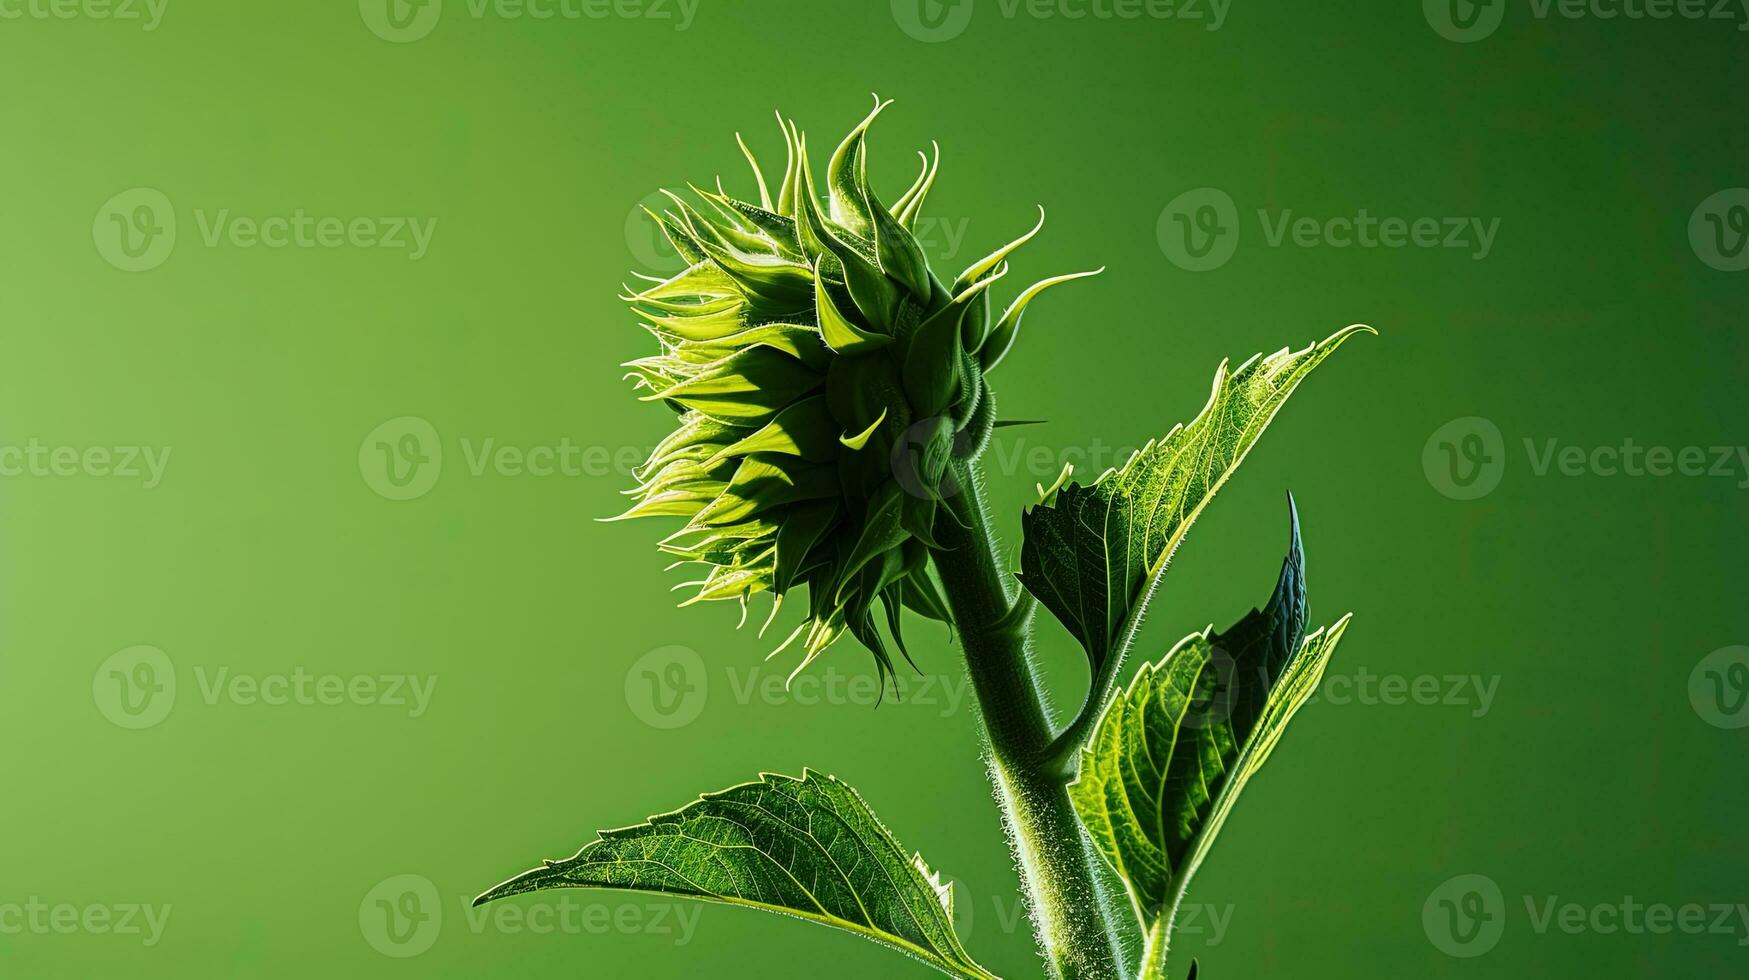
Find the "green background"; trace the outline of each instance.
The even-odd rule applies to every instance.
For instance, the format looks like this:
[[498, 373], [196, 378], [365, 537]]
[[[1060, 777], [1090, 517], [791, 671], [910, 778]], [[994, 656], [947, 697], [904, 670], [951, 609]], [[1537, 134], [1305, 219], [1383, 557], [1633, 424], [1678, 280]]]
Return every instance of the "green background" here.
[[[913, 623], [914, 651], [933, 688], [876, 708], [742, 692], [793, 667], [722, 606], [675, 611], [652, 523], [603, 525], [630, 479], [610, 466], [546, 477], [468, 466], [480, 445], [648, 448], [668, 414], [635, 401], [615, 365], [648, 349], [615, 295], [630, 269], [652, 270], [648, 228], [627, 218], [649, 190], [717, 176], [746, 193], [737, 130], [772, 164], [779, 107], [827, 146], [864, 113], [870, 89], [898, 100], [873, 136], [877, 183], [890, 197], [912, 178], [916, 148], [942, 141], [942, 178], [927, 210], [965, 239], [930, 243], [949, 273], [1051, 214], [1014, 278], [1110, 267], [1035, 304], [1019, 346], [993, 378], [1006, 417], [1050, 420], [1001, 439], [988, 481], [1005, 533], [1065, 457], [1096, 470], [1200, 408], [1219, 360], [1309, 342], [1353, 321], [1376, 325], [1315, 373], [1190, 537], [1150, 614], [1142, 648], [1154, 657], [1189, 630], [1231, 622], [1268, 593], [1285, 540], [1283, 490], [1302, 507], [1315, 621], [1357, 613], [1331, 676], [1478, 677], [1496, 693], [1408, 705], [1330, 697], [1306, 710], [1228, 828], [1188, 901], [1218, 910], [1175, 939], [1175, 976], [1198, 954], [1207, 977], [1720, 976], [1741, 972], [1747, 935], [1537, 931], [1525, 903], [1745, 903], [1745, 734], [1690, 704], [1691, 672], [1712, 651], [1749, 642], [1742, 586], [1744, 478], [1538, 473], [1523, 446], [1741, 445], [1749, 274], [1710, 268], [1688, 235], [1699, 202], [1749, 181], [1749, 38], [1742, 21], [1541, 16], [1514, 0], [1491, 37], [1456, 44], [1413, 1], [1359, 5], [1233, 2], [1223, 22], [1048, 16], [979, 0], [962, 34], [936, 42], [909, 35], [887, 2], [703, 1], [684, 31], [674, 17], [531, 18], [449, 2], [427, 37], [385, 41], [351, 1], [270, 5], [170, 0], [157, 27], [90, 15], [0, 18], [5, 380], [0, 386], [0, 446], [170, 448], [162, 482], [52, 469], [0, 476], [0, 733], [8, 747], [0, 815], [0, 904], [170, 905], [160, 942], [80, 928], [0, 932], [0, 971], [11, 977], [925, 976], [926, 969], [850, 936], [738, 909], [706, 906], [684, 945], [671, 915], [579, 913], [586, 935], [536, 934], [517, 921], [467, 919], [465, 898], [539, 859], [763, 770], [825, 769], [856, 785], [903, 841], [960, 883], [972, 952], [1004, 976], [1038, 975], [968, 705], [944, 631]], [[1354, 216], [1499, 219], [1492, 250], [1271, 246], [1257, 215]], [[209, 246], [202, 221], [295, 214], [437, 220], [429, 249]], [[435, 676], [428, 711], [373, 703], [265, 705], [201, 691], [219, 669], [237, 675]], [[1230, 262], [1194, 273], [1168, 260], [1156, 228], [1169, 201], [1202, 186], [1231, 195], [1241, 230]], [[1499, 884], [1504, 935], [1481, 957], [1447, 956], [1422, 920], [1430, 895], [1463, 873]], [[417, 500], [387, 500], [358, 450], [380, 423], [423, 418], [441, 439], [442, 476]], [[107, 658], [145, 643], [172, 661], [179, 691], [162, 723], [130, 731], [99, 710]], [[156, 269], [126, 273], [105, 260], [104, 202], [143, 186], [174, 202], [175, 248]], [[1472, 415], [1499, 427], [1499, 488], [1477, 500], [1451, 499], [1422, 463], [1436, 430]], [[420, 956], [386, 957], [370, 944], [373, 887], [399, 874], [431, 881], [442, 924]], [[709, 693], [690, 725], [655, 728], [636, 662], [671, 645], [699, 653]], [[1052, 625], [1039, 652], [1061, 703], [1079, 699], [1086, 677], [1079, 648]], [[846, 643], [814, 668], [852, 703], [868, 658]]]

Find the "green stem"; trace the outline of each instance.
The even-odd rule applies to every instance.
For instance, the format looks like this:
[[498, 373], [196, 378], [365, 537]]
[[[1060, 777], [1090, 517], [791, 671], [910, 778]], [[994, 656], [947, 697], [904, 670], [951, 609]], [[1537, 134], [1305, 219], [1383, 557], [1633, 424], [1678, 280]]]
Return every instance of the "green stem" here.
[[1010, 577], [1002, 566], [984, 504], [974, 462], [955, 465], [959, 492], [943, 502], [949, 513], [936, 525], [944, 550], [933, 555], [958, 629], [989, 744], [992, 778], [1028, 894], [1035, 931], [1054, 976], [1069, 980], [1122, 980], [1126, 975], [1114, 917], [1099, 882], [1099, 858], [1086, 839], [1063, 782], [1045, 752], [1054, 734], [1045, 699], [1031, 660], [1029, 618], [1016, 615]]
[[1137, 980], [1163, 980], [1167, 977], [1166, 963], [1172, 916], [1168, 914], [1160, 917], [1148, 932], [1145, 938], [1144, 954]]

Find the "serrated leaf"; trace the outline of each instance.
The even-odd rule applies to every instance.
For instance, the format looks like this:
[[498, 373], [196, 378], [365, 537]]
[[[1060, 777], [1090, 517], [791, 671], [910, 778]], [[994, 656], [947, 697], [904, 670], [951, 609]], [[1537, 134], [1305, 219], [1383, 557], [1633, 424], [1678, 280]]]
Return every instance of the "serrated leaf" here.
[[953, 977], [969, 980], [997, 980], [965, 952], [953, 929], [951, 903], [919, 855], [908, 855], [852, 788], [835, 778], [805, 770], [802, 779], [765, 773], [760, 780], [709, 794], [676, 812], [652, 817], [638, 826], [603, 832], [571, 859], [547, 862], [480, 895], [475, 905], [524, 892], [555, 888], [603, 888], [666, 894], [773, 911], [840, 928], [908, 954]]
[[1224, 362], [1217, 371], [1210, 400], [1196, 418], [1134, 454], [1121, 469], [1108, 471], [1090, 486], [1072, 483], [1062, 488], [1051, 502], [1036, 506], [1024, 513], [1020, 577], [1026, 588], [1064, 623], [1084, 647], [1097, 673], [1139, 625], [1149, 597], [1191, 524], [1260, 437], [1301, 380], [1349, 337], [1370, 327], [1353, 326], [1303, 350], [1254, 357], [1231, 373]]
[[1292, 546], [1272, 599], [1223, 634], [1208, 630], [1189, 636], [1157, 664], [1144, 664], [1128, 689], [1115, 696], [1081, 755], [1079, 777], [1070, 787], [1071, 798], [1098, 851], [1123, 879], [1144, 931], [1172, 909], [1210, 849], [1245, 784], [1264, 764], [1294, 714], [1314, 692], [1350, 618], [1345, 616], [1330, 628], [1304, 637], [1305, 609], [1303, 566], [1296, 521]]

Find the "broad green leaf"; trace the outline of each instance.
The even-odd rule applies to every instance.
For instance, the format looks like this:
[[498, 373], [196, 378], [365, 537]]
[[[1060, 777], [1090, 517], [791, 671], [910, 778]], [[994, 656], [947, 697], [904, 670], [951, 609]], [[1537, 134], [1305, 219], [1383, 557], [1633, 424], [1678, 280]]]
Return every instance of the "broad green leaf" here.
[[1073, 483], [1061, 488], [1054, 499], [1024, 513], [1020, 577], [1026, 588], [1064, 623], [1084, 647], [1097, 673], [1134, 632], [1149, 598], [1190, 525], [1247, 454], [1302, 379], [1348, 338], [1368, 328], [1357, 324], [1303, 350], [1254, 357], [1233, 372], [1221, 364], [1208, 403], [1195, 419], [1135, 453], [1121, 469], [1107, 471], [1090, 486]]
[[1303, 564], [1296, 519], [1292, 544], [1273, 598], [1223, 634], [1205, 630], [1185, 639], [1157, 664], [1144, 664], [1128, 689], [1116, 695], [1081, 755], [1079, 776], [1070, 788], [1071, 798], [1096, 847], [1124, 881], [1144, 931], [1172, 910], [1209, 850], [1245, 784], [1266, 761], [1292, 716], [1315, 690], [1350, 619], [1345, 616], [1330, 628], [1306, 636]]
[[760, 780], [708, 795], [673, 813], [656, 816], [637, 826], [603, 832], [571, 859], [547, 862], [482, 894], [475, 905], [524, 892], [557, 888], [604, 888], [667, 894], [773, 911], [840, 928], [914, 956], [950, 976], [972, 980], [997, 980], [966, 953], [954, 932], [951, 885], [943, 885], [917, 854], [908, 855], [852, 788], [833, 777], [806, 771], [801, 779], [764, 773]]

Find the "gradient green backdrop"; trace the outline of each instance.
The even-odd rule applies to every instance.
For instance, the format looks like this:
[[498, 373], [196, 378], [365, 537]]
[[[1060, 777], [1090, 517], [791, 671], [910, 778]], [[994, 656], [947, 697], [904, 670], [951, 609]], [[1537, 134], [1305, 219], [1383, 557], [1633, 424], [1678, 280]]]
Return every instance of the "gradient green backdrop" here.
[[[991, 0], [940, 9], [949, 38], [918, 38], [916, 3], [789, 1], [632, 4], [607, 17], [546, 18], [454, 0], [397, 33], [370, 0], [261, 4], [170, 0], [153, 27], [86, 5], [0, 3], [3, 356], [0, 419], [0, 602], [0, 972], [9, 977], [894, 977], [927, 971], [854, 937], [743, 910], [707, 906], [684, 937], [672, 912], [571, 892], [573, 934], [533, 932], [542, 917], [469, 920], [464, 899], [538, 859], [761, 771], [830, 770], [857, 786], [903, 841], [960, 882], [970, 949], [1000, 974], [1038, 975], [977, 744], [978, 724], [942, 630], [911, 626], [930, 689], [874, 709], [857, 703], [867, 658], [847, 643], [819, 664], [824, 704], [747, 687], [788, 671], [727, 607], [675, 610], [651, 525], [601, 525], [629, 480], [612, 461], [659, 438], [667, 413], [635, 402], [615, 365], [648, 349], [615, 296], [630, 270], [662, 266], [632, 208], [658, 185], [723, 178], [745, 193], [735, 130], [771, 159], [780, 107], [826, 146], [863, 114], [871, 89], [898, 100], [873, 137], [879, 186], [902, 190], [930, 137], [943, 143], [932, 252], [954, 270], [1030, 226], [1037, 202], [1052, 216], [1015, 278], [1106, 265], [1107, 275], [1042, 299], [995, 380], [1005, 416], [1050, 420], [999, 441], [989, 486], [1005, 529], [1065, 458], [1098, 468], [1201, 407], [1215, 364], [1364, 322], [1376, 325], [1314, 375], [1191, 535], [1150, 615], [1143, 648], [1155, 656], [1188, 630], [1232, 621], [1268, 592], [1284, 545], [1284, 489], [1303, 511], [1315, 620], [1357, 612], [1332, 677], [1482, 678], [1431, 705], [1333, 695], [1306, 710], [1226, 831], [1189, 901], [1212, 908], [1175, 940], [1177, 976], [1195, 952], [1209, 977], [1723, 976], [1741, 974], [1749, 925], [1695, 935], [1539, 928], [1525, 905], [1745, 903], [1745, 721], [1702, 696], [1749, 636], [1743, 596], [1745, 477], [1538, 472], [1524, 446], [1738, 446], [1744, 441], [1748, 277], [1707, 241], [1703, 200], [1749, 183], [1749, 39], [1743, 21], [1544, 15], [1528, 0], [1486, 8], [1474, 42], [1442, 36], [1439, 4], [1232, 2], [1219, 27], [1175, 16], [1073, 18]], [[1499, 219], [1491, 250], [1272, 245], [1257, 215], [1352, 216]], [[436, 220], [425, 255], [388, 247], [249, 247], [202, 234], [218, 218], [291, 216]], [[425, 712], [360, 698], [275, 706], [202, 689], [225, 676], [436, 677]], [[1175, 266], [1161, 245], [1162, 210], [1183, 192], [1207, 186], [1236, 202], [1237, 250], [1210, 272]], [[427, 422], [442, 447], [442, 474], [422, 497], [397, 501], [360, 446], [381, 423], [404, 416]], [[1441, 951], [1437, 890], [1456, 875], [1484, 875], [1500, 888], [1498, 945], [1468, 959]], [[141, 644], [163, 651], [178, 684], [166, 717], [141, 730], [114, 723], [112, 656]], [[1442, 425], [1472, 416], [1498, 427], [1493, 493], [1461, 501], [1441, 473]], [[148, 271], [118, 269], [113, 213], [132, 220], [135, 187], [159, 191], [176, 215], [175, 247]], [[640, 658], [675, 645], [696, 651], [708, 691], [681, 728], [653, 707]], [[587, 449], [576, 476], [469, 464], [485, 443]], [[54, 464], [53, 447], [170, 450], [155, 486], [84, 455]], [[1062, 702], [1081, 696], [1082, 654], [1052, 626], [1040, 655]], [[157, 943], [84, 922], [134, 902], [171, 908]], [[378, 898], [434, 923], [398, 947]], [[78, 925], [28, 924], [32, 904], [73, 908]], [[1715, 212], [1730, 244], [1742, 196]]]

